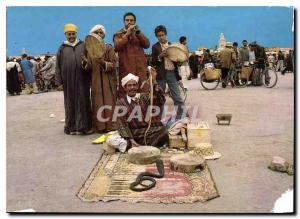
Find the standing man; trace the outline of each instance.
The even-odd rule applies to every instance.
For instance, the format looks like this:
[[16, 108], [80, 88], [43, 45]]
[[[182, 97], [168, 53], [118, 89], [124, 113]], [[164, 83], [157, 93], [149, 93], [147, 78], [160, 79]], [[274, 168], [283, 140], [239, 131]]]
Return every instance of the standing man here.
[[208, 63], [209, 63], [213, 62], [211, 60], [210, 50], [209, 49], [205, 49], [203, 53], [203, 63], [204, 65]]
[[[110, 44], [105, 43], [105, 53], [101, 59], [94, 58], [87, 52], [87, 63], [85, 67], [87, 71], [91, 73], [92, 80], [91, 81], [91, 89], [92, 111], [92, 117], [93, 127], [95, 132], [108, 132], [117, 129], [117, 123], [112, 120], [114, 110], [117, 99], [116, 92], [117, 94], [117, 77], [116, 73], [117, 63], [117, 58], [115, 52], [113, 48]], [[96, 34], [104, 41], [106, 31], [104, 25], [98, 24], [93, 27], [90, 31], [90, 35]]]
[[159, 41], [152, 46], [152, 63], [157, 72], [157, 81], [164, 92], [166, 88], [166, 84], [168, 84], [174, 104], [174, 105], [178, 107], [177, 112], [177, 118], [187, 115], [183, 115], [184, 103], [180, 95], [180, 91], [178, 85], [177, 79], [176, 78], [176, 74], [178, 74], [177, 64], [173, 62], [166, 56], [166, 50], [170, 44], [167, 40], [167, 31], [166, 26], [160, 25], [155, 28], [155, 35]]
[[90, 91], [90, 76], [82, 69], [82, 57], [84, 53], [84, 43], [77, 39], [77, 27], [73, 24], [66, 24], [64, 27], [64, 32], [67, 39], [60, 47], [57, 53], [56, 72], [55, 77], [56, 81], [56, 85], [63, 88], [64, 96], [65, 118], [65, 125], [64, 132], [71, 135], [80, 134], [91, 134], [92, 132], [91, 110]]
[[255, 63], [256, 59], [253, 45], [251, 44], [249, 44], [249, 63], [252, 65]]
[[237, 63], [238, 62], [239, 54], [238, 47], [238, 43], [236, 42], [233, 43], [233, 48], [235, 56], [235, 62]]
[[224, 49], [220, 51], [220, 56], [221, 68], [222, 86], [224, 88], [226, 88], [227, 83], [226, 82], [229, 70], [234, 61], [235, 57], [235, 55], [233, 49], [232, 50], [233, 46], [232, 43], [228, 42], [227, 42], [225, 47]]
[[28, 58], [32, 64], [33, 65], [32, 70], [33, 73], [35, 78], [37, 77], [38, 68], [38, 64], [36, 60], [35, 60], [33, 56], [32, 56], [28, 57]]
[[[118, 98], [127, 95], [124, 89], [121, 85], [121, 81], [128, 73], [132, 73], [139, 77], [139, 88], [147, 78], [147, 60], [144, 53], [144, 49], [149, 48], [150, 44], [148, 38], [143, 34], [139, 28], [136, 23], [136, 17], [133, 13], [129, 12], [123, 16], [124, 24], [124, 28], [115, 33], [113, 38], [115, 50], [118, 52], [119, 60], [119, 83]], [[146, 86], [141, 90], [146, 92], [149, 88]]]
[[284, 75], [286, 71], [294, 72], [293, 65], [294, 56], [293, 55], [293, 51], [291, 50], [289, 50], [289, 54], [287, 56], [285, 60], [285, 67], [286, 65], [285, 69], [280, 73], [283, 75]]
[[281, 50], [279, 50], [278, 55], [277, 70], [278, 71], [282, 72], [284, 68], [284, 55]]
[[[191, 72], [188, 60], [184, 62], [179, 66], [178, 67], [178, 71], [180, 76], [182, 80], [182, 81], [179, 82], [182, 83], [184, 87], [185, 88], [187, 89], [188, 88], [186, 84], [183, 82], [186, 81], [189, 77], [190, 79], [191, 73]], [[186, 47], [187, 51], [188, 50], [187, 45], [187, 38], [185, 36], [181, 36], [179, 39], [180, 44], [181, 44]], [[189, 55], [189, 52], [188, 53]]]
[[[262, 79], [261, 75], [264, 70], [265, 72], [265, 63], [267, 63], [267, 55], [266, 55], [264, 47], [258, 45], [256, 41], [255, 40], [252, 44], [252, 45], [254, 49], [255, 56], [256, 62], [256, 66], [258, 70], [258, 73], [255, 78], [254, 76], [253, 84], [257, 86], [261, 86], [262, 84]], [[266, 82], [264, 83], [268, 83], [268, 69], [266, 72], [267, 77], [266, 78]]]
[[25, 79], [25, 89], [27, 94], [33, 94], [31, 93], [37, 94], [38, 92], [38, 90], [36, 84], [34, 75], [32, 71], [33, 64], [27, 59], [27, 54], [23, 54], [22, 56], [21, 65]]
[[40, 69], [38, 73], [46, 72], [43, 74], [44, 84], [44, 92], [48, 92], [49, 85], [51, 84], [51, 79], [56, 76], [55, 75], [56, 61], [55, 63], [54, 57], [52, 57], [48, 54], [46, 54], [45, 59], [46, 64], [45, 65], [42, 69]]
[[18, 62], [17, 63], [15, 59], [9, 59], [7, 58], [6, 68], [7, 72], [7, 91], [8, 91], [10, 95], [20, 95], [21, 91], [21, 87], [19, 79], [19, 73], [21, 72], [21, 68]]
[[247, 40], [244, 40], [242, 41], [243, 47], [242, 46], [239, 50], [239, 62], [241, 66], [249, 64], [249, 49]]
[[189, 65], [192, 73], [190, 77], [191, 78], [196, 79], [198, 76], [198, 57], [194, 51], [189, 58]]

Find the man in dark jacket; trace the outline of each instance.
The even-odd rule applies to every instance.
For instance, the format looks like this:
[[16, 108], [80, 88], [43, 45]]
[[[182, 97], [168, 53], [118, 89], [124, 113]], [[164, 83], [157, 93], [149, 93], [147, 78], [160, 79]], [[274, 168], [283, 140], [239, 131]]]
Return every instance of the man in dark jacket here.
[[198, 75], [198, 57], [194, 51], [189, 58], [189, 62], [190, 68], [192, 72], [191, 77], [194, 79], [196, 79]]
[[152, 46], [152, 63], [157, 72], [157, 81], [164, 92], [167, 84], [170, 90], [172, 99], [173, 99], [174, 105], [178, 107], [177, 114], [177, 118], [186, 116], [184, 112], [184, 104], [183, 100], [180, 95], [180, 92], [178, 84], [178, 77], [176, 79], [176, 74], [178, 75], [178, 71], [176, 63], [172, 62], [166, 55], [166, 49], [170, 44], [167, 40], [167, 30], [165, 26], [160, 25], [155, 28], [155, 35], [159, 41]]
[[73, 24], [66, 24], [64, 28], [65, 35], [67, 39], [60, 47], [57, 53], [56, 71], [55, 73], [56, 85], [63, 88], [64, 95], [65, 117], [65, 127], [64, 132], [71, 135], [80, 134], [92, 134], [91, 104], [90, 97], [90, 76], [82, 69], [82, 57], [84, 53], [84, 43], [77, 39], [77, 27]]
[[[265, 64], [266, 64], [268, 59], [266, 54], [265, 51], [264, 47], [258, 45], [256, 41], [255, 40], [252, 44], [252, 47], [253, 45], [256, 61], [256, 67], [257, 67], [259, 71], [256, 78], [254, 78], [253, 83], [258, 86], [262, 85], [261, 77], [261, 73], [265, 71]], [[268, 77], [266, 77], [266, 83], [268, 83]], [[266, 71], [267, 75], [268, 75], [268, 70], [267, 73]]]

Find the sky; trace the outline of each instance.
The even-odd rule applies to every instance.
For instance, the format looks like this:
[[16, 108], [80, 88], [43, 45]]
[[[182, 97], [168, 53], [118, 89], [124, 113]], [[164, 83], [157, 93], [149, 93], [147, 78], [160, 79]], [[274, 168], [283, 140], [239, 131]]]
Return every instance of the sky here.
[[[156, 26], [162, 24], [167, 27], [169, 42], [178, 42], [180, 36], [187, 36], [189, 51], [193, 51], [200, 47], [213, 48], [218, 44], [220, 33], [223, 32], [227, 41], [241, 43], [245, 38], [249, 42], [256, 40], [258, 44], [268, 47], [286, 47], [290, 48], [294, 47], [293, 18], [293, 8], [289, 7], [206, 7], [189, 6], [187, 7], [140, 6], [135, 7], [121, 6], [92, 6], [86, 7], [38, 6], [34, 7], [14, 6], [10, 6], [6, 8], [6, 30], [7, 37], [6, 48], [6, 52], [9, 56], [21, 54], [23, 47], [29, 55], [37, 55], [49, 52], [54, 54], [65, 39], [63, 31], [63, 27], [65, 23], [75, 23], [78, 27], [78, 37], [83, 40], [93, 26], [97, 24], [103, 24], [106, 28], [106, 33], [105, 42], [112, 43], [113, 34], [124, 26], [123, 19], [123, 15], [127, 12], [133, 12], [137, 17], [137, 23], [141, 29], [149, 39], [152, 46], [157, 40], [154, 34], [154, 30]], [[151, 47], [144, 51], [151, 52]]]

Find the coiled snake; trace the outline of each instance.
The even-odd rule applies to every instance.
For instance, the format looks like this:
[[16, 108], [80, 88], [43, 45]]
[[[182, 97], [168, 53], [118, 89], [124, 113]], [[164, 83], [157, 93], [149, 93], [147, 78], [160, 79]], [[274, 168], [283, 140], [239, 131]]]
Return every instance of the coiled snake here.
[[[135, 181], [130, 184], [130, 189], [133, 191], [140, 192], [148, 190], [156, 186], [156, 180], [152, 177], [159, 178], [163, 178], [164, 176], [164, 165], [162, 160], [160, 159], [159, 159], [155, 161], [157, 169], [159, 173], [160, 174], [157, 174], [149, 172], [143, 172], [138, 175]], [[144, 183], [142, 182], [147, 180], [147, 181], [151, 181], [151, 184], [149, 185], [142, 184]], [[139, 185], [144, 186], [142, 187], [135, 187]]]

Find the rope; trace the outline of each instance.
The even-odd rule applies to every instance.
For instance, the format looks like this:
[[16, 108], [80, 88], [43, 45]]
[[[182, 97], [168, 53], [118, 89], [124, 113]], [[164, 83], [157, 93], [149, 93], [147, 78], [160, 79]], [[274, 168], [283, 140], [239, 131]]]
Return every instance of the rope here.
[[147, 145], [147, 134], [151, 126], [152, 118], [152, 114], [153, 98], [153, 85], [152, 76], [151, 72], [152, 68], [151, 66], [148, 66], [149, 74], [150, 91], [150, 118], [149, 120], [147, 129], [144, 135], [144, 140], [146, 147]]

